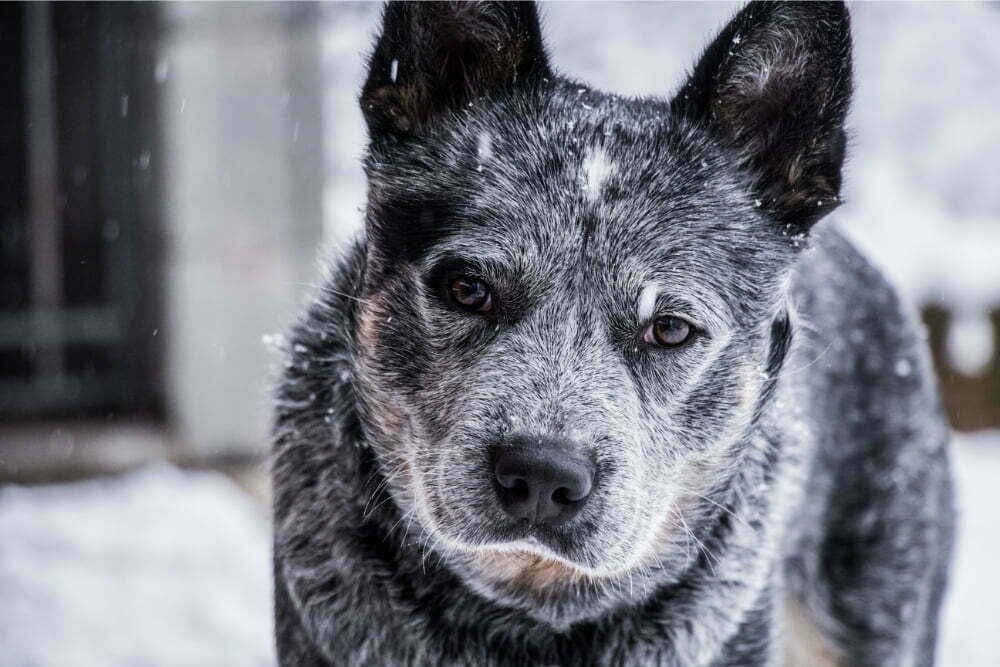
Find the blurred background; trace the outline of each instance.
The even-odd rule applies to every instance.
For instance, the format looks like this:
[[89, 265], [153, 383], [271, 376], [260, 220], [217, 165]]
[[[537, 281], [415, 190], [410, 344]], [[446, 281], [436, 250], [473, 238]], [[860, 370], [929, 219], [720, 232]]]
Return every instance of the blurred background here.
[[[92, 4], [0, 3], [0, 478], [0, 652], [10, 665], [272, 665], [267, 474], [269, 391], [279, 360], [273, 350], [320, 277], [321, 258], [359, 230], [365, 193], [359, 162], [366, 135], [356, 100], [380, 8], [376, 4], [192, 3]], [[925, 326], [952, 426], [962, 519], [961, 542], [946, 614], [942, 665], [993, 665], [1000, 650], [1000, 495], [1000, 165], [1000, 5], [987, 3], [853, 3], [857, 92], [851, 119], [853, 143], [843, 207], [834, 217], [898, 286]], [[555, 67], [593, 85], [627, 94], [668, 96], [714, 33], [736, 10], [738, 3], [564, 3], [545, 4], [542, 11]]]

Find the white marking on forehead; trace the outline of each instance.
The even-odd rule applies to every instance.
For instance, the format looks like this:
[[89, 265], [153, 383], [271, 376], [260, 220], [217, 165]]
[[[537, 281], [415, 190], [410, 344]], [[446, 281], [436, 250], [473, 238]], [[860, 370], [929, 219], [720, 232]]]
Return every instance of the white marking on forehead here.
[[645, 321], [651, 318], [655, 311], [656, 303], [659, 293], [659, 286], [651, 283], [644, 286], [640, 294], [638, 304], [638, 316], [640, 321]]
[[390, 76], [391, 82], [395, 83], [397, 79], [398, 69], [398, 60], [394, 58], [391, 62], [390, 71]]
[[492, 140], [490, 134], [484, 131], [479, 134], [477, 145], [477, 154], [480, 161], [489, 161], [493, 154], [492, 147]]
[[600, 196], [603, 183], [612, 172], [613, 166], [602, 146], [592, 146], [588, 151], [583, 162], [584, 185], [587, 199], [592, 202], [597, 201]]
[[477, 142], [477, 157], [479, 164], [476, 171], [482, 171], [484, 163], [489, 162], [493, 155], [492, 146], [492, 140], [490, 134], [484, 131], [479, 134]]

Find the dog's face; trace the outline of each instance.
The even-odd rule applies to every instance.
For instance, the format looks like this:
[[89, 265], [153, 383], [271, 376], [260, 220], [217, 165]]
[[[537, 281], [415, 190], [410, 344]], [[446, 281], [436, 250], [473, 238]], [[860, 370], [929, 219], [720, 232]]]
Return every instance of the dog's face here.
[[[372, 138], [369, 160], [368, 256], [356, 342], [364, 421], [404, 520], [423, 529], [426, 546], [456, 557], [479, 590], [551, 598], [562, 582], [619, 577], [636, 570], [683, 568], [691, 556], [690, 528], [707, 496], [724, 485], [745, 454], [744, 438], [778, 371], [788, 336], [784, 285], [806, 229], [837, 204], [849, 78], [846, 15], [839, 9], [753, 7], [740, 14], [708, 50], [691, 80], [673, 101], [621, 99], [560, 78], [548, 68], [532, 5], [427, 5], [388, 6], [362, 99]], [[818, 16], [837, 30], [812, 29]]]

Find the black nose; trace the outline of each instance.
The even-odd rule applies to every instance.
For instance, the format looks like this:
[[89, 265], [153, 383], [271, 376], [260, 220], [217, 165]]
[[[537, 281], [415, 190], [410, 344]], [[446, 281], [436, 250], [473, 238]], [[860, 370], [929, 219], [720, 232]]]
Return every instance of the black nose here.
[[501, 505], [510, 517], [534, 524], [557, 525], [568, 521], [585, 505], [593, 485], [594, 470], [589, 461], [574, 454], [546, 445], [544, 441], [536, 446], [496, 448], [494, 458], [493, 471], [496, 482], [495, 487]]

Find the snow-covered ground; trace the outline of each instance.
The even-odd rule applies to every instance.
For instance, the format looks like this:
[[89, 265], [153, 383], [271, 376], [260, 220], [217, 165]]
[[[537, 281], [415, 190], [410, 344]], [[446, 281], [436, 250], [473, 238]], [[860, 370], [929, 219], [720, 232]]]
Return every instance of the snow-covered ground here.
[[[273, 664], [268, 526], [263, 510], [223, 475], [157, 466], [114, 479], [40, 487], [0, 487], [0, 665], [74, 667], [158, 666], [252, 666]], [[1000, 652], [1000, 533], [997, 529], [997, 482], [1000, 478], [1000, 431], [957, 437], [954, 449], [961, 515], [960, 540], [945, 617], [941, 664], [947, 667], [993, 667]]]
[[952, 569], [952, 577], [943, 620], [943, 640], [940, 663], [944, 667], [993, 667], [1000, 663], [1000, 510], [1000, 431], [986, 431], [956, 436], [953, 449], [953, 462], [956, 479], [959, 516], [958, 546]]
[[0, 487], [0, 665], [13, 667], [252, 666], [273, 664], [269, 525], [263, 510], [230, 480], [218, 473], [188, 472], [164, 465], [147, 468], [118, 478], [40, 487]]

